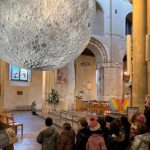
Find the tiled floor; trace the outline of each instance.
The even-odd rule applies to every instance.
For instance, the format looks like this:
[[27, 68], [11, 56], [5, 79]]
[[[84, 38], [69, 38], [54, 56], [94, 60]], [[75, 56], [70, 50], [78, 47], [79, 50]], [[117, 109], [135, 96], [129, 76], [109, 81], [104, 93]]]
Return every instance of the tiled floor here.
[[19, 131], [18, 132], [18, 136], [19, 140], [14, 146], [15, 150], [41, 150], [41, 145], [36, 142], [36, 137], [39, 132], [44, 126], [44, 119], [38, 116], [33, 116], [30, 112], [22, 111], [24, 112], [17, 111], [19, 112], [14, 112], [15, 121], [18, 122], [23, 123], [24, 127], [24, 136], [22, 141], [21, 138]]

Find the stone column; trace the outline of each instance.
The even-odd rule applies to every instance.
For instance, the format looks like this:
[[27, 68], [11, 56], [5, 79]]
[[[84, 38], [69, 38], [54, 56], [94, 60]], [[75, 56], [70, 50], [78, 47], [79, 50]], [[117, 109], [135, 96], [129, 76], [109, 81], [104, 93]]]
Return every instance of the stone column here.
[[55, 74], [57, 74], [57, 70], [49, 70], [51, 71], [46, 71], [45, 78], [45, 93], [47, 94], [52, 91], [50, 90], [55, 88], [55, 87], [57, 75]]
[[103, 101], [104, 99], [104, 67], [99, 64], [97, 65], [98, 75], [97, 81], [99, 81], [95, 84], [97, 84], [97, 100]]
[[43, 83], [42, 88], [42, 93], [43, 103], [42, 110], [43, 114], [47, 114], [50, 110], [51, 112], [50, 108], [51, 110], [50, 106], [46, 101], [47, 97], [49, 92], [51, 92], [51, 89], [54, 88], [55, 88], [56, 80], [56, 78], [57, 70], [52, 70], [48, 71], [43, 71], [43, 79], [42, 83], [43, 81], [42, 85]]
[[133, 106], [138, 106], [141, 112], [143, 111], [144, 107], [144, 99], [147, 92], [147, 65], [145, 59], [145, 45], [146, 27], [146, 0], [132, 0], [133, 6], [133, 87]]
[[111, 63], [107, 63], [107, 66], [104, 65], [104, 84], [103, 82], [104, 86], [104, 100], [109, 101], [113, 98], [120, 99], [122, 99], [123, 84], [122, 69], [123, 71], [122, 65], [118, 65]]
[[[149, 34], [150, 36], [150, 0], [147, 0], [147, 34]], [[147, 64], [147, 71], [148, 83], [147, 81], [148, 89], [148, 95], [150, 95], [150, 61], [148, 61]]]

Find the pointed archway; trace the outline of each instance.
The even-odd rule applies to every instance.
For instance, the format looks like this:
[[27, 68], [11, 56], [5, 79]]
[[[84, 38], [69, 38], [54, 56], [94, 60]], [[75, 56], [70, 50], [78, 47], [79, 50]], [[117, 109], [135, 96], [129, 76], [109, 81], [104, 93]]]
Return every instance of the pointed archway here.
[[109, 54], [107, 50], [104, 46], [100, 41], [93, 37], [90, 40], [88, 45], [87, 46], [88, 49], [92, 51], [92, 52], [95, 56], [96, 60], [96, 81], [97, 95], [97, 99], [99, 100], [103, 100], [104, 94], [105, 96], [104, 91], [104, 65], [105, 67], [110, 57], [109, 58]]

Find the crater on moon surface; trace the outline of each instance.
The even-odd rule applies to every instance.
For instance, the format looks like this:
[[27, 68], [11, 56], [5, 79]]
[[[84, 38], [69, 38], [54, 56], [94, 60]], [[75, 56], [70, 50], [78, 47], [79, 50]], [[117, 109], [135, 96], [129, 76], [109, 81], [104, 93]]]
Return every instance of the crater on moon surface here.
[[0, 57], [7, 62], [21, 67], [30, 69], [35, 70], [45, 70], [50, 69], [59, 68], [65, 65], [79, 56], [86, 47], [91, 37], [92, 27], [94, 22], [95, 12], [95, 0], [78, 0], [80, 1], [72, 0], [24, 0], [26, 1], [18, 0], [0, 0]]

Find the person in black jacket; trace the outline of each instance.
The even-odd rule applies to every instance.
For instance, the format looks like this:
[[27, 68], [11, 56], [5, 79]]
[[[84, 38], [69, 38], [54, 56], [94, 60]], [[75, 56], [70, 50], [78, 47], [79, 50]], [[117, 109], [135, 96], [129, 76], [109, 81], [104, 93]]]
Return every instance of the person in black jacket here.
[[98, 123], [99, 123], [101, 127], [101, 131], [102, 135], [104, 138], [106, 146], [108, 147], [108, 139], [109, 131], [107, 127], [106, 126], [106, 122], [105, 118], [100, 116], [99, 118], [98, 116]]
[[125, 146], [127, 150], [128, 149], [130, 145], [130, 135], [131, 127], [130, 129], [131, 125], [129, 122], [127, 117], [123, 116], [121, 116], [120, 121], [120, 129], [123, 134], [124, 132], [125, 137], [124, 144], [124, 148]]
[[88, 140], [90, 133], [89, 126], [88, 128], [88, 123], [85, 117], [81, 117], [80, 119], [79, 117], [78, 126], [78, 130], [76, 138], [76, 142], [75, 149], [78, 150], [86, 150], [86, 144]]
[[32, 115], [36, 115], [36, 102], [34, 100], [31, 105], [31, 107]]
[[149, 128], [150, 130], [150, 96], [146, 96], [145, 105], [144, 115], [146, 119], [146, 123], [145, 123], [148, 129]]
[[124, 132], [123, 134], [120, 130], [120, 128], [116, 120], [115, 120], [111, 122], [110, 127], [110, 135], [108, 137], [108, 150], [125, 150], [126, 148], [124, 147], [124, 143], [125, 137]]

